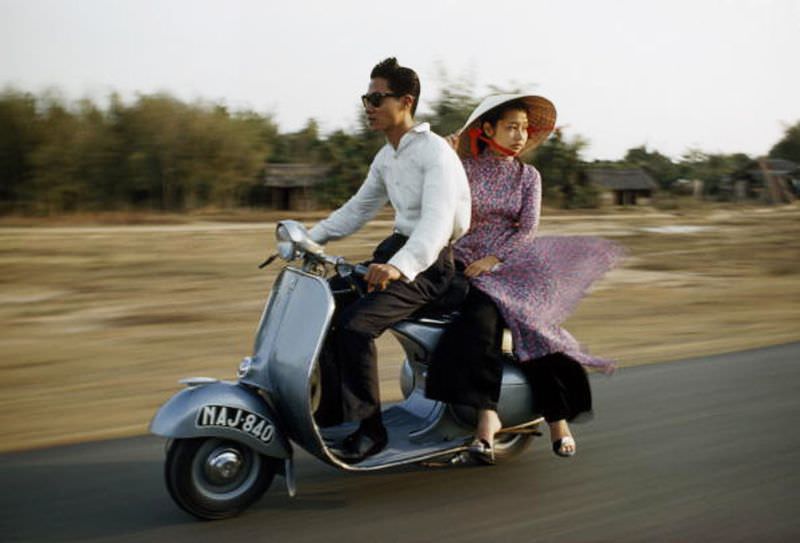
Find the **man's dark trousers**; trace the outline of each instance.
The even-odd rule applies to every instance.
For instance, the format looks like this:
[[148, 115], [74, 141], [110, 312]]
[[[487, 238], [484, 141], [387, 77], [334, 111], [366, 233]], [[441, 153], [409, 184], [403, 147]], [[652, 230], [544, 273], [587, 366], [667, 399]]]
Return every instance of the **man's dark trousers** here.
[[[344, 307], [338, 307], [334, 319], [334, 333], [335, 357], [341, 383], [341, 403], [344, 420], [353, 421], [368, 419], [380, 414], [379, 382], [375, 339], [393, 324], [411, 315], [420, 308], [444, 294], [450, 284], [454, 271], [451, 246], [443, 249], [434, 263], [410, 282], [402, 280], [393, 281], [382, 291], [376, 289]], [[385, 263], [406, 243], [407, 237], [394, 233], [375, 249], [372, 262]]]

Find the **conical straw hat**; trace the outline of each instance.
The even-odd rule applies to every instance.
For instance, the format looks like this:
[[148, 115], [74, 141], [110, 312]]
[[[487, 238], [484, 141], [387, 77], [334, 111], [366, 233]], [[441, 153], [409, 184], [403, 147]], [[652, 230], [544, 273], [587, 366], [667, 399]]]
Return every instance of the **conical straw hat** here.
[[555, 127], [556, 117], [556, 109], [551, 101], [541, 96], [526, 94], [495, 94], [487, 97], [477, 106], [459, 132], [460, 136], [457, 151], [462, 158], [471, 156], [470, 142], [467, 136], [469, 129], [476, 127], [480, 128], [479, 118], [491, 110], [509, 101], [520, 100], [526, 104], [529, 124], [531, 132], [525, 145], [518, 155], [521, 156], [531, 151], [547, 139]]

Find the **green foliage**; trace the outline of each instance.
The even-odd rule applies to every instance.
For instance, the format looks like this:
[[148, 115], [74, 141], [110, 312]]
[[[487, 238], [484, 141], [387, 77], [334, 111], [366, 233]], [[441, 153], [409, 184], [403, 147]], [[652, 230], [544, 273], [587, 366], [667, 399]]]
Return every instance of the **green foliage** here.
[[461, 128], [480, 101], [474, 94], [474, 88], [470, 79], [466, 77], [456, 80], [449, 78], [445, 70], [441, 67], [439, 77], [442, 89], [439, 96], [431, 103], [432, 115], [420, 116], [420, 120], [430, 122], [432, 131], [441, 135], [448, 135], [456, 132]]
[[270, 121], [249, 113], [231, 115], [224, 107], [202, 105], [188, 106], [164, 95], [142, 96], [134, 106], [120, 112], [120, 136], [124, 142], [125, 154], [122, 164], [127, 181], [127, 192], [124, 199], [133, 203], [169, 210], [198, 207], [212, 203], [224, 206], [239, 204], [249, 185], [257, 181], [274, 134]]
[[576, 136], [570, 140], [565, 139], [561, 130], [557, 128], [551, 137], [538, 147], [530, 161], [535, 166], [542, 176], [543, 188], [543, 202], [551, 206], [559, 206], [569, 208], [590, 208], [597, 207], [599, 202], [599, 194], [597, 188], [587, 182], [581, 174], [584, 168], [584, 163], [581, 157], [581, 153], [589, 143], [580, 136]]
[[231, 114], [222, 106], [205, 104], [187, 105], [167, 95], [142, 95], [133, 105], [125, 106], [117, 96], [111, 96], [109, 109], [104, 112], [88, 100], [82, 100], [70, 109], [56, 97], [48, 96], [38, 99], [8, 90], [0, 97], [0, 164], [3, 181], [1, 195], [8, 208], [46, 213], [80, 210], [113, 209], [133, 206], [167, 210], [178, 210], [211, 204], [229, 206], [241, 203], [252, 185], [259, 182], [264, 162], [277, 136], [277, 128], [271, 120], [250, 112]]
[[784, 136], [780, 141], [773, 146], [769, 153], [769, 157], [774, 158], [780, 158], [792, 161], [796, 163], [800, 163], [800, 120], [793, 125], [786, 128]]
[[29, 198], [31, 190], [30, 184], [33, 171], [31, 160], [32, 153], [39, 144], [41, 131], [37, 121], [36, 98], [30, 94], [7, 90], [0, 97], [0, 200], [7, 211]]
[[628, 165], [640, 168], [646, 172], [664, 189], [668, 189], [672, 183], [681, 177], [680, 170], [678, 166], [668, 157], [656, 151], [649, 151], [645, 145], [628, 150], [623, 160]]
[[47, 103], [39, 119], [40, 133], [38, 146], [28, 155], [32, 169], [30, 188], [35, 198], [29, 209], [46, 212], [71, 211], [84, 208], [92, 208], [104, 199], [107, 180], [106, 173], [113, 168], [117, 158], [117, 147], [104, 114], [88, 101], [81, 101], [75, 111], [69, 111], [58, 99]]
[[276, 140], [268, 161], [274, 163], [307, 162], [318, 162], [322, 143], [320, 139], [318, 122], [313, 118], [308, 120], [306, 126], [300, 131], [293, 133], [285, 134]]
[[704, 181], [705, 193], [709, 195], [718, 195], [720, 187], [732, 174], [745, 168], [752, 161], [747, 155], [740, 153], [730, 155], [720, 154], [709, 154], [697, 149], [689, 149], [681, 158], [678, 167], [682, 178], [689, 179], [698, 179]]
[[319, 157], [320, 161], [329, 167], [328, 177], [319, 189], [318, 195], [322, 203], [331, 207], [339, 206], [355, 193], [367, 175], [369, 166], [375, 154], [385, 143], [383, 136], [369, 130], [362, 121], [362, 127], [354, 134], [348, 134], [343, 131], [339, 130], [330, 135], [321, 145]]
[[[317, 121], [309, 119], [305, 127], [297, 132], [281, 134], [271, 117], [249, 111], [231, 113], [224, 106], [206, 103], [186, 104], [166, 94], [142, 95], [131, 105], [112, 94], [105, 110], [86, 99], [70, 105], [53, 93], [38, 96], [9, 89], [0, 93], [0, 212], [14, 211], [52, 213], [76, 210], [108, 210], [134, 207], [163, 210], [181, 210], [210, 205], [231, 206], [264, 202], [263, 169], [266, 162], [302, 162], [326, 165], [329, 174], [315, 195], [325, 205], [337, 207], [357, 191], [377, 150], [386, 143], [382, 135], [368, 130], [361, 112], [356, 130], [339, 130], [322, 137]], [[578, 135], [569, 140], [557, 129], [529, 160], [541, 172], [547, 205], [569, 207], [596, 207], [599, 201], [597, 188], [588, 183], [583, 173], [587, 166], [581, 156], [588, 143]], [[704, 180], [707, 194], [717, 194], [734, 173], [746, 169], [752, 160], [745, 154], [708, 154], [692, 148], [677, 161], [644, 146], [629, 149], [623, 160], [604, 163], [604, 167], [642, 167], [666, 189], [678, 178]], [[434, 131], [445, 136], [459, 129], [479, 102], [469, 76], [453, 81], [441, 70], [442, 92], [430, 102], [431, 112], [418, 120], [430, 122]], [[800, 122], [787, 128], [783, 139], [772, 148], [769, 155], [800, 162]], [[517, 90], [494, 88], [491, 92], [513, 92]]]

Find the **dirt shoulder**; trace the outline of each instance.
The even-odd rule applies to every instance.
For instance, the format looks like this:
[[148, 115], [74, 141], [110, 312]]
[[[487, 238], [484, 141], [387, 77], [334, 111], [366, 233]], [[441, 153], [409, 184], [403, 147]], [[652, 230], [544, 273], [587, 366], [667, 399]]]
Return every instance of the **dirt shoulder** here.
[[[252, 335], [277, 268], [261, 272], [255, 266], [275, 247], [270, 222], [279, 217], [261, 215], [234, 220], [200, 217], [163, 222], [141, 220], [132, 225], [94, 221], [36, 223], [4, 222], [0, 228], [0, 418], [5, 437], [0, 446], [1, 451], [145, 433], [155, 409], [178, 389], [177, 379], [191, 374], [232, 379], [240, 358], [250, 353]], [[603, 214], [553, 213], [543, 216], [540, 233], [557, 235], [590, 234], [616, 239], [628, 249], [630, 257], [596, 286], [565, 325], [592, 353], [617, 359], [622, 367], [800, 340], [800, 206], [768, 208], [713, 208], [670, 213], [648, 210]], [[388, 216], [384, 216], [348, 240], [331, 244], [330, 252], [360, 259], [392, 228]], [[396, 379], [402, 356], [391, 338], [380, 339], [383, 398], [398, 399]], [[295, 217], [312, 223], [319, 214]]]

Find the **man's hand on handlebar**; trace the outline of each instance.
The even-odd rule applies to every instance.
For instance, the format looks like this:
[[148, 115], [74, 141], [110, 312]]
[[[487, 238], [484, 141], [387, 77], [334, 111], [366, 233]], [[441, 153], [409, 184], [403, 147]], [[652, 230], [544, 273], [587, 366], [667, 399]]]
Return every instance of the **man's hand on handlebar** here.
[[395, 267], [389, 264], [378, 264], [374, 263], [369, 265], [367, 272], [364, 277], [367, 284], [367, 291], [371, 292], [377, 288], [379, 290], [384, 290], [390, 282], [400, 279], [402, 276], [401, 272]]

